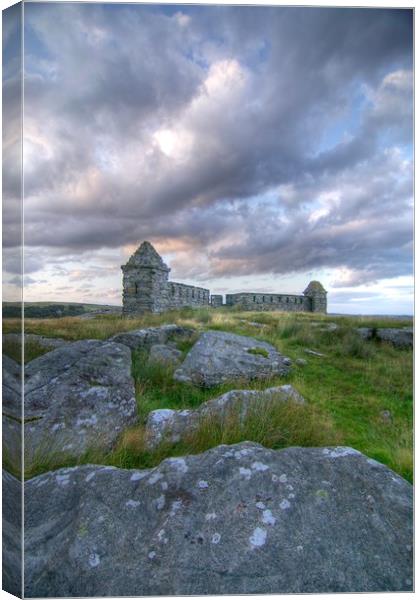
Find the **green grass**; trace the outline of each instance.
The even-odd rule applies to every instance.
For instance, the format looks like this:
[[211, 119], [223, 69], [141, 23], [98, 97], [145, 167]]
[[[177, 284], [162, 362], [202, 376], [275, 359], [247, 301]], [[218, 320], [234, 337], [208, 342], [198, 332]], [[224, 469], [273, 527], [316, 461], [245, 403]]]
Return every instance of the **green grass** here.
[[268, 358], [269, 354], [267, 350], [263, 348], [258, 347], [254, 348], [251, 348], [246, 351], [250, 354], [264, 356], [262, 357]]
[[[9, 340], [3, 342], [2, 350], [3, 348], [3, 353], [13, 359], [21, 365], [22, 359], [22, 348], [20, 342]], [[40, 345], [36, 341], [30, 340], [32, 341], [26, 341], [25, 346], [25, 363], [26, 363], [44, 354], [49, 351], [49, 350]]]
[[[89, 320], [70, 318], [25, 321], [26, 332], [67, 339], [103, 339], [122, 331], [174, 322], [201, 330], [210, 329], [233, 332], [271, 343], [292, 360], [300, 357], [308, 361], [304, 367], [296, 368], [285, 378], [275, 378], [265, 382], [236, 382], [210, 391], [174, 381], [171, 369], [158, 364], [148, 366], [144, 356], [134, 353], [133, 369], [139, 413], [139, 425], [123, 434], [114, 451], [106, 456], [98, 454], [82, 457], [78, 462], [97, 462], [129, 467], [152, 467], [165, 457], [200, 451], [221, 443], [232, 443], [246, 439], [257, 441], [269, 447], [283, 447], [289, 445], [312, 445], [339, 444], [351, 446], [387, 465], [407, 479], [412, 481], [413, 457], [413, 410], [412, 401], [413, 373], [412, 350], [394, 348], [390, 344], [363, 340], [352, 330], [356, 327], [401, 327], [413, 324], [411, 320], [399, 321], [384, 318], [323, 316], [306, 313], [255, 313], [224, 309], [184, 309], [160, 315], [150, 315], [134, 319], [125, 319], [112, 315], [102, 316]], [[287, 408], [279, 414], [258, 415], [241, 427], [234, 421], [205, 423], [191, 438], [175, 446], [164, 445], [153, 452], [145, 450], [144, 423], [150, 411], [159, 408], [196, 408], [202, 403], [230, 389], [262, 387], [290, 383], [308, 400], [305, 410]], [[60, 459], [67, 466], [76, 462], [57, 456], [49, 462], [47, 457], [30, 468], [30, 476], [61, 464]], [[19, 320], [4, 320], [4, 332], [18, 330]], [[324, 331], [322, 326], [332, 322], [340, 326], [336, 331]], [[305, 347], [326, 355], [321, 357], [304, 354]], [[192, 342], [180, 342], [179, 347], [186, 354]], [[380, 413], [390, 411], [393, 419], [385, 422]], [[286, 416], [294, 422], [288, 429], [283, 427]], [[252, 326], [249, 321], [264, 324], [263, 329]]]

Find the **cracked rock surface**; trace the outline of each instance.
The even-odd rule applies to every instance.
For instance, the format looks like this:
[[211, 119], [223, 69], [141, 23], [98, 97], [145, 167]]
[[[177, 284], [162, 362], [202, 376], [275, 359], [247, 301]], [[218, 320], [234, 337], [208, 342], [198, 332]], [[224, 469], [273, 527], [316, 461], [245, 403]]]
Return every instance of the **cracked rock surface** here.
[[179, 381], [209, 388], [219, 385], [225, 382], [239, 380], [267, 379], [277, 375], [286, 375], [289, 371], [290, 360], [283, 356], [269, 343], [245, 336], [219, 331], [208, 331], [201, 334], [199, 338], [187, 355], [180, 368], [175, 371], [174, 378]]
[[[83, 340], [66, 344], [31, 361], [25, 367], [25, 396], [24, 407], [25, 429], [25, 450], [29, 456], [41, 452], [51, 453], [58, 452], [78, 457], [89, 448], [107, 449], [111, 447], [122, 430], [136, 421], [136, 406], [134, 384], [131, 374], [131, 354], [129, 349], [123, 345], [95, 340]], [[10, 433], [6, 442], [12, 444], [12, 431], [20, 426], [15, 417], [20, 417], [20, 395], [13, 395], [6, 404], [4, 411]], [[14, 365], [10, 377], [14, 377]]]
[[[386, 467], [350, 448], [290, 448], [278, 451], [266, 449], [255, 443], [246, 442], [232, 446], [219, 446], [199, 455], [167, 459], [154, 469], [128, 470], [89, 465], [49, 472], [26, 482], [25, 541], [25, 594], [29, 597], [293, 593], [402, 591], [412, 589], [412, 486]], [[3, 484], [7, 492], [19, 483], [8, 475]]]

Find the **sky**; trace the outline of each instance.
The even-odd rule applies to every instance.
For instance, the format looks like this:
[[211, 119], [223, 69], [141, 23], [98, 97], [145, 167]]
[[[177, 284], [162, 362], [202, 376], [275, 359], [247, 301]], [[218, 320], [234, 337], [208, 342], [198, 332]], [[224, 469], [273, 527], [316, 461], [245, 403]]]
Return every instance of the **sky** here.
[[[214, 293], [257, 292], [302, 293], [311, 279], [320, 280], [328, 291], [328, 311], [361, 314], [413, 314], [413, 162], [412, 125], [413, 63], [412, 14], [411, 10], [162, 5], [51, 4], [31, 3], [25, 5], [24, 170], [25, 301], [48, 300], [121, 304], [122, 266], [143, 240], [152, 242], [171, 269], [170, 279], [207, 287]], [[10, 164], [5, 175], [5, 213], [8, 226], [3, 232], [4, 299], [13, 299], [19, 284], [17, 188], [17, 169]], [[5, 69], [2, 77], [10, 125], [18, 120], [14, 110], [18, 88], [14, 69]], [[13, 35], [5, 28], [6, 57], [13, 52]]]

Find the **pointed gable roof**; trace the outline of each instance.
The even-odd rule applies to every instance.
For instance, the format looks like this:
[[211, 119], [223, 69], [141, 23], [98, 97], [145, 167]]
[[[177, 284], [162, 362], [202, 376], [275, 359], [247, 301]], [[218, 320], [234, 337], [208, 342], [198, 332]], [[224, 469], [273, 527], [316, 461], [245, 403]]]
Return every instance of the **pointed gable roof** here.
[[127, 262], [125, 267], [144, 267], [155, 268], [169, 271], [170, 270], [166, 264], [163, 261], [161, 257], [150, 242], [144, 241], [137, 249]]

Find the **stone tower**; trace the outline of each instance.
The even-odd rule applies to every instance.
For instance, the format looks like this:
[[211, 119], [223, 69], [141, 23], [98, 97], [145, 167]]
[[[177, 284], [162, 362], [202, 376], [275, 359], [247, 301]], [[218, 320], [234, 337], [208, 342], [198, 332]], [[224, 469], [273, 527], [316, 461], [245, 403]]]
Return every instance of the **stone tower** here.
[[319, 281], [311, 281], [303, 293], [306, 297], [311, 299], [312, 308], [312, 312], [318, 313], [322, 313], [326, 314], [327, 310], [327, 292]]
[[144, 241], [130, 258], [126, 264], [121, 267], [123, 274], [123, 315], [140, 314], [146, 312], [159, 313], [167, 308], [169, 291], [168, 278], [170, 270], [159, 255], [154, 248], [148, 241]]

